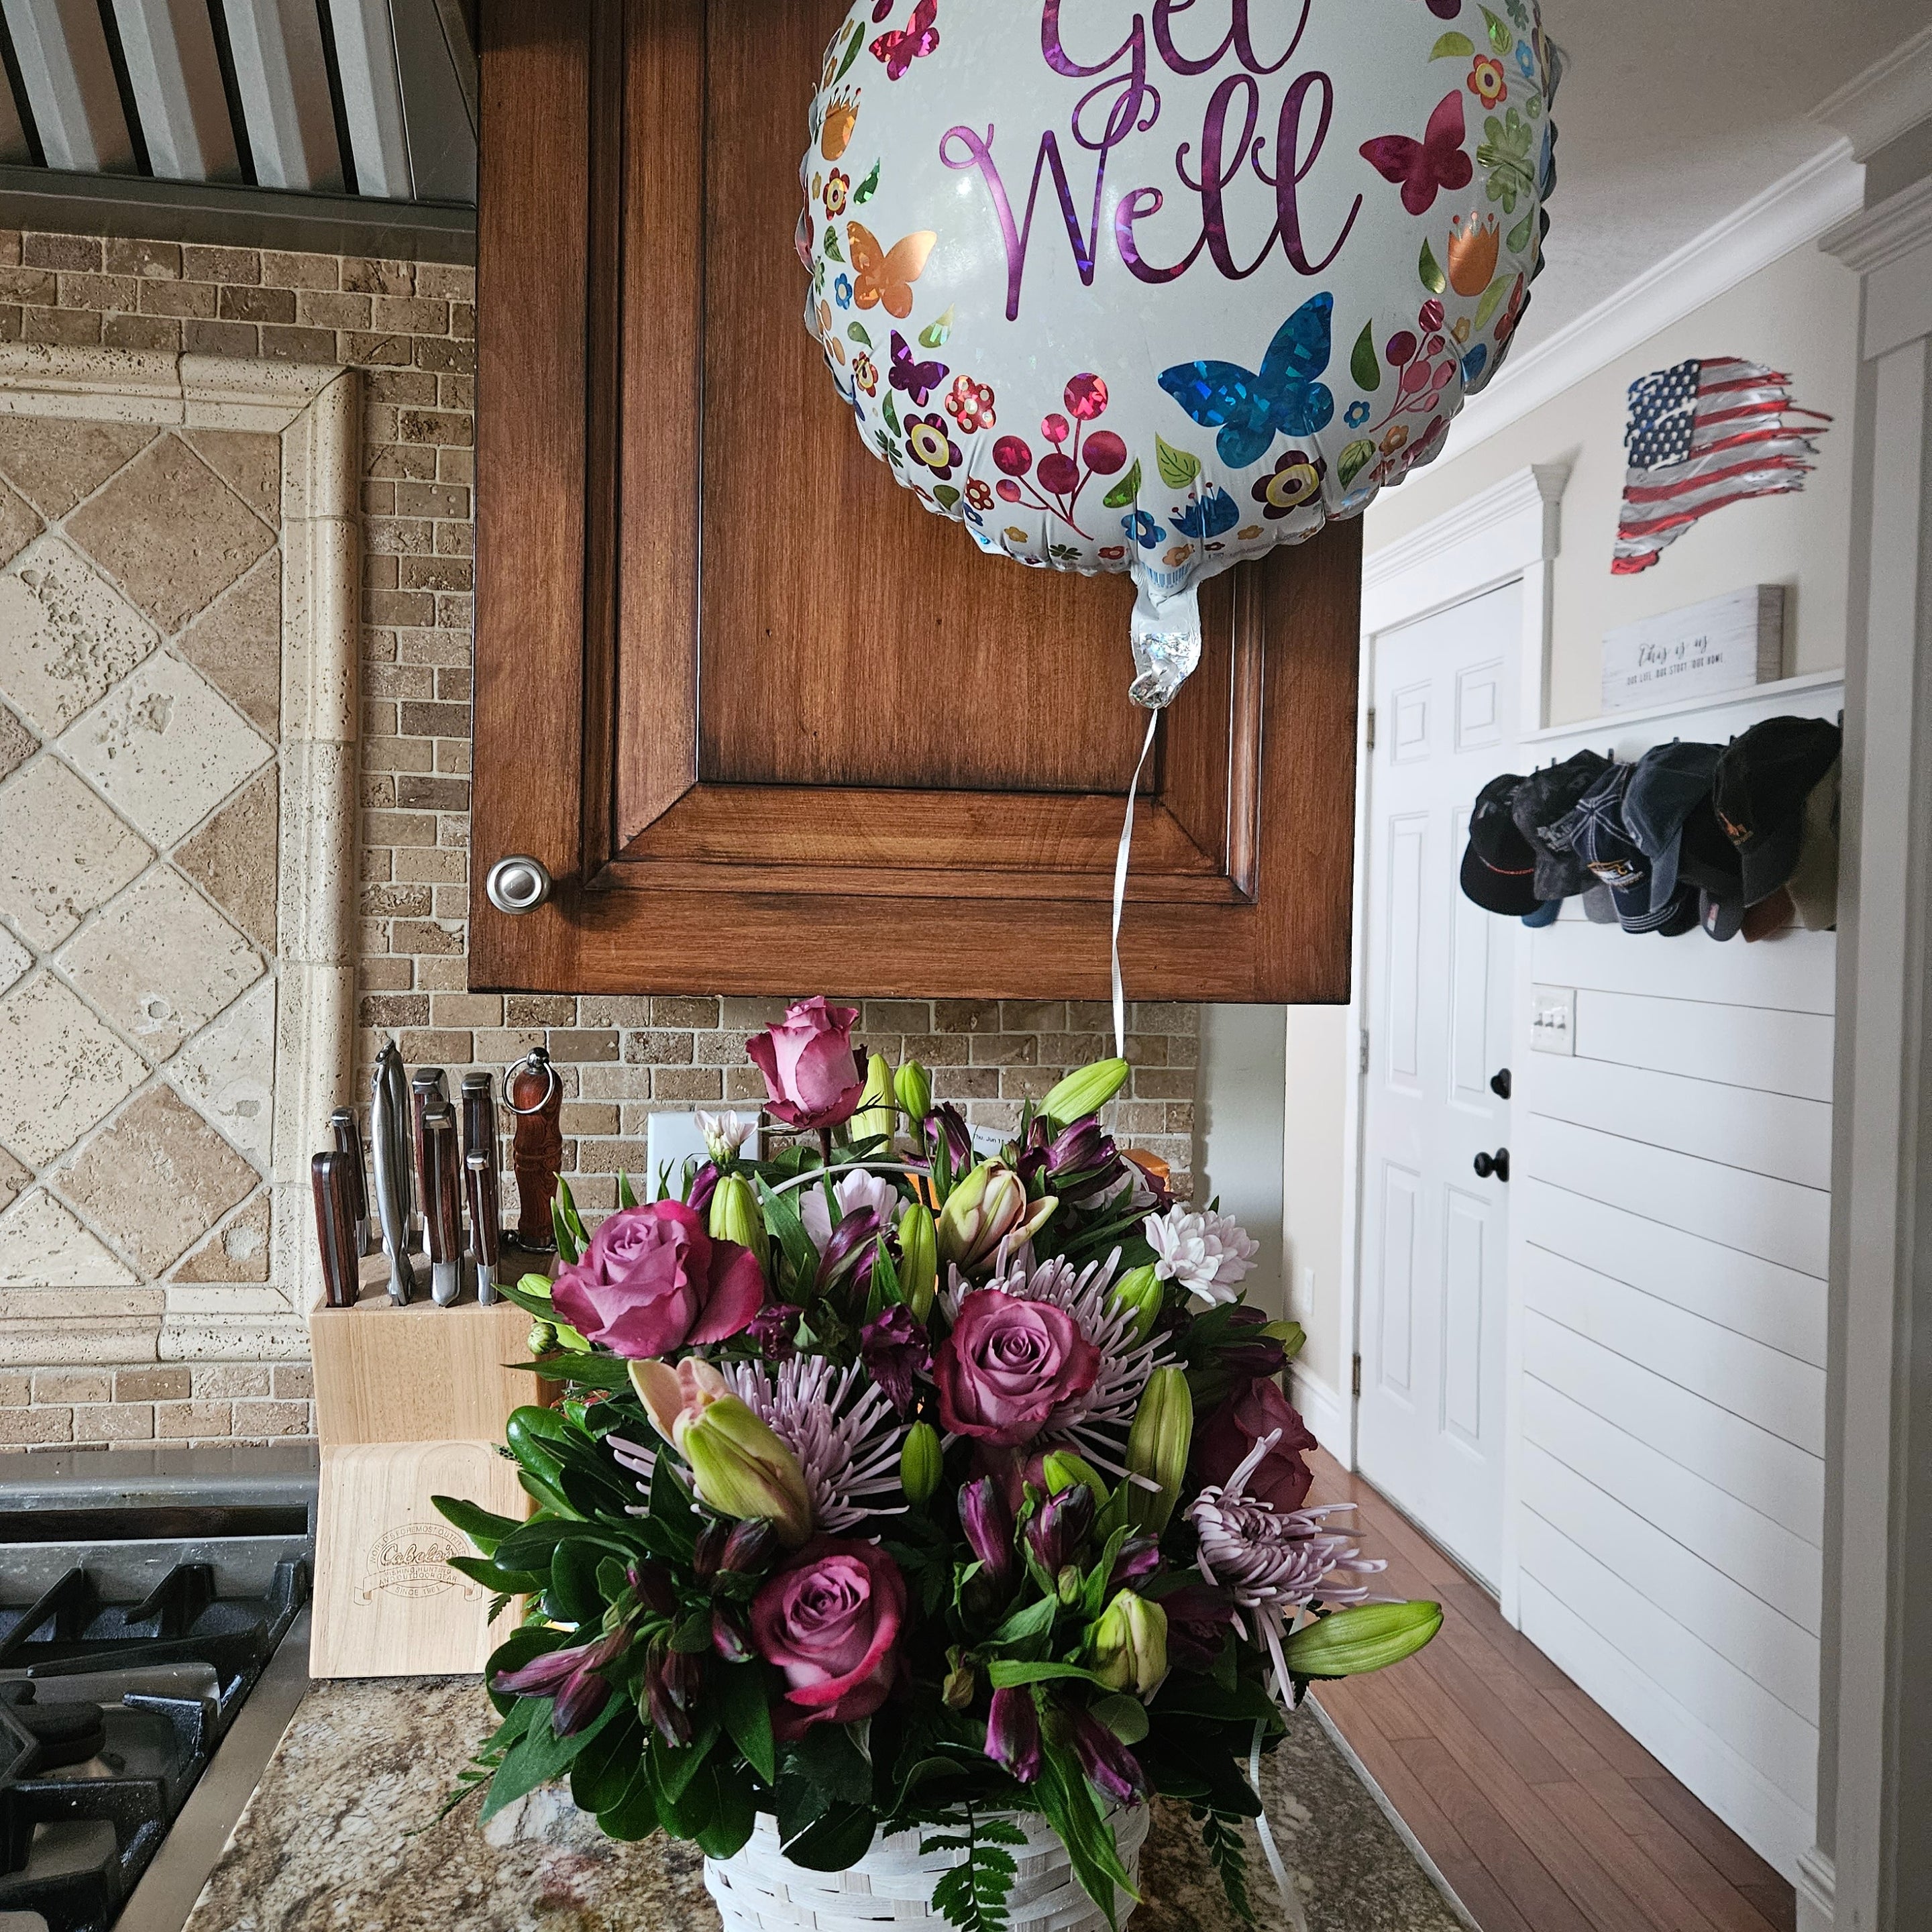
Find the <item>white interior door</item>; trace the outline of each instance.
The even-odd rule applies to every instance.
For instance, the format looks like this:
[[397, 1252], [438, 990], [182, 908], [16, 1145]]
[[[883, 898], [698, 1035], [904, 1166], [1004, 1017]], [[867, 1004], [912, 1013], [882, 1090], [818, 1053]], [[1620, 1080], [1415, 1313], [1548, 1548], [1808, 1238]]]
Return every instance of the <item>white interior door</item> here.
[[1457, 879], [1471, 806], [1484, 784], [1514, 765], [1522, 589], [1513, 584], [1375, 640], [1375, 747], [1370, 761], [1366, 1002], [1370, 1042], [1364, 1094], [1358, 1459], [1362, 1473], [1492, 1587], [1501, 1566], [1508, 1184], [1497, 1174], [1480, 1175], [1475, 1162], [1508, 1146], [1509, 1106], [1490, 1084], [1508, 1064], [1510, 990], [1518, 921], [1484, 912], [1462, 896]]

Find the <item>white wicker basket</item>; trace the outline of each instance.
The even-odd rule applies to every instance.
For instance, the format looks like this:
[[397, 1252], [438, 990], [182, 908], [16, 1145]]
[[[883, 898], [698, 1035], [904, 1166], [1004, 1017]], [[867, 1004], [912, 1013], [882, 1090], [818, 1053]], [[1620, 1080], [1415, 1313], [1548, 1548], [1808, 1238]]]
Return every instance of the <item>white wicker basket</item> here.
[[[860, 1932], [880, 1925], [909, 1928], [909, 1932], [950, 1932], [931, 1902], [933, 1887], [940, 1874], [963, 1860], [962, 1852], [920, 1853], [918, 1831], [876, 1838], [867, 1854], [843, 1873], [823, 1873], [800, 1868], [783, 1856], [774, 1820], [762, 1814], [747, 1844], [727, 1861], [705, 1861], [704, 1876], [728, 1932]], [[1026, 1834], [1026, 1846], [1010, 1847], [1018, 1868], [1009, 1902], [1011, 1932], [1105, 1932], [1105, 1917], [1078, 1883], [1063, 1842], [1039, 1814], [1024, 1814], [1010, 1820]], [[1125, 1869], [1137, 1876], [1140, 1852], [1148, 1828], [1148, 1807], [1144, 1804], [1112, 1814], [1118, 1852]], [[1124, 1927], [1134, 1902], [1124, 1893], [1117, 1895], [1117, 1918]]]

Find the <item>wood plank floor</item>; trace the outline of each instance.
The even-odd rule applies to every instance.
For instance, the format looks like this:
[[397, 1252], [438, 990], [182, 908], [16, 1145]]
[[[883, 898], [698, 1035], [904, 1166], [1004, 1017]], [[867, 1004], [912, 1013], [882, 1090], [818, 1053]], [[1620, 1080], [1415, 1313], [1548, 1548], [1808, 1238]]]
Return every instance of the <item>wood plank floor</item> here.
[[1386, 1674], [1322, 1685], [1318, 1700], [1484, 1932], [1792, 1932], [1793, 1888], [1502, 1618], [1492, 1598], [1372, 1488], [1318, 1450], [1312, 1502], [1355, 1502], [1366, 1553], [1388, 1558], [1390, 1592], [1442, 1602], [1444, 1625], [1426, 1650]]

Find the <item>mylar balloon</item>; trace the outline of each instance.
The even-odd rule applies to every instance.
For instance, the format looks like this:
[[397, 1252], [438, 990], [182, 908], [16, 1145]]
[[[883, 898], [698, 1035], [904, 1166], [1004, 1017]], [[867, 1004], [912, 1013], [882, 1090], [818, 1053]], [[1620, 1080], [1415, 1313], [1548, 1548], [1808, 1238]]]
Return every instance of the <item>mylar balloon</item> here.
[[1531, 0], [858, 0], [830, 44], [812, 110], [797, 245], [812, 278], [806, 316], [866, 441], [932, 511], [962, 520], [980, 547], [1036, 567], [1132, 572], [1137, 700], [1165, 704], [1198, 658], [1198, 583], [1239, 560], [1310, 536], [1436, 454], [1462, 399], [1492, 376], [1521, 317], [1539, 259], [1552, 166], [1552, 56]]

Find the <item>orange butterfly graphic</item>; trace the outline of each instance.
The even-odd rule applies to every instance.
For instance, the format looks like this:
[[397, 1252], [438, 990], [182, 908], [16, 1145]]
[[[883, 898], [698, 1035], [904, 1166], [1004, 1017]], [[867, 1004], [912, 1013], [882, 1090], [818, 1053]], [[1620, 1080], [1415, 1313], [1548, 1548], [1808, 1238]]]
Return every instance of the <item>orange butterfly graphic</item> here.
[[848, 240], [856, 279], [854, 300], [862, 310], [882, 303], [888, 314], [902, 320], [910, 314], [913, 301], [910, 284], [920, 278], [938, 238], [934, 231], [918, 231], [905, 236], [889, 250], [883, 250], [874, 235], [856, 220], [847, 224]]

